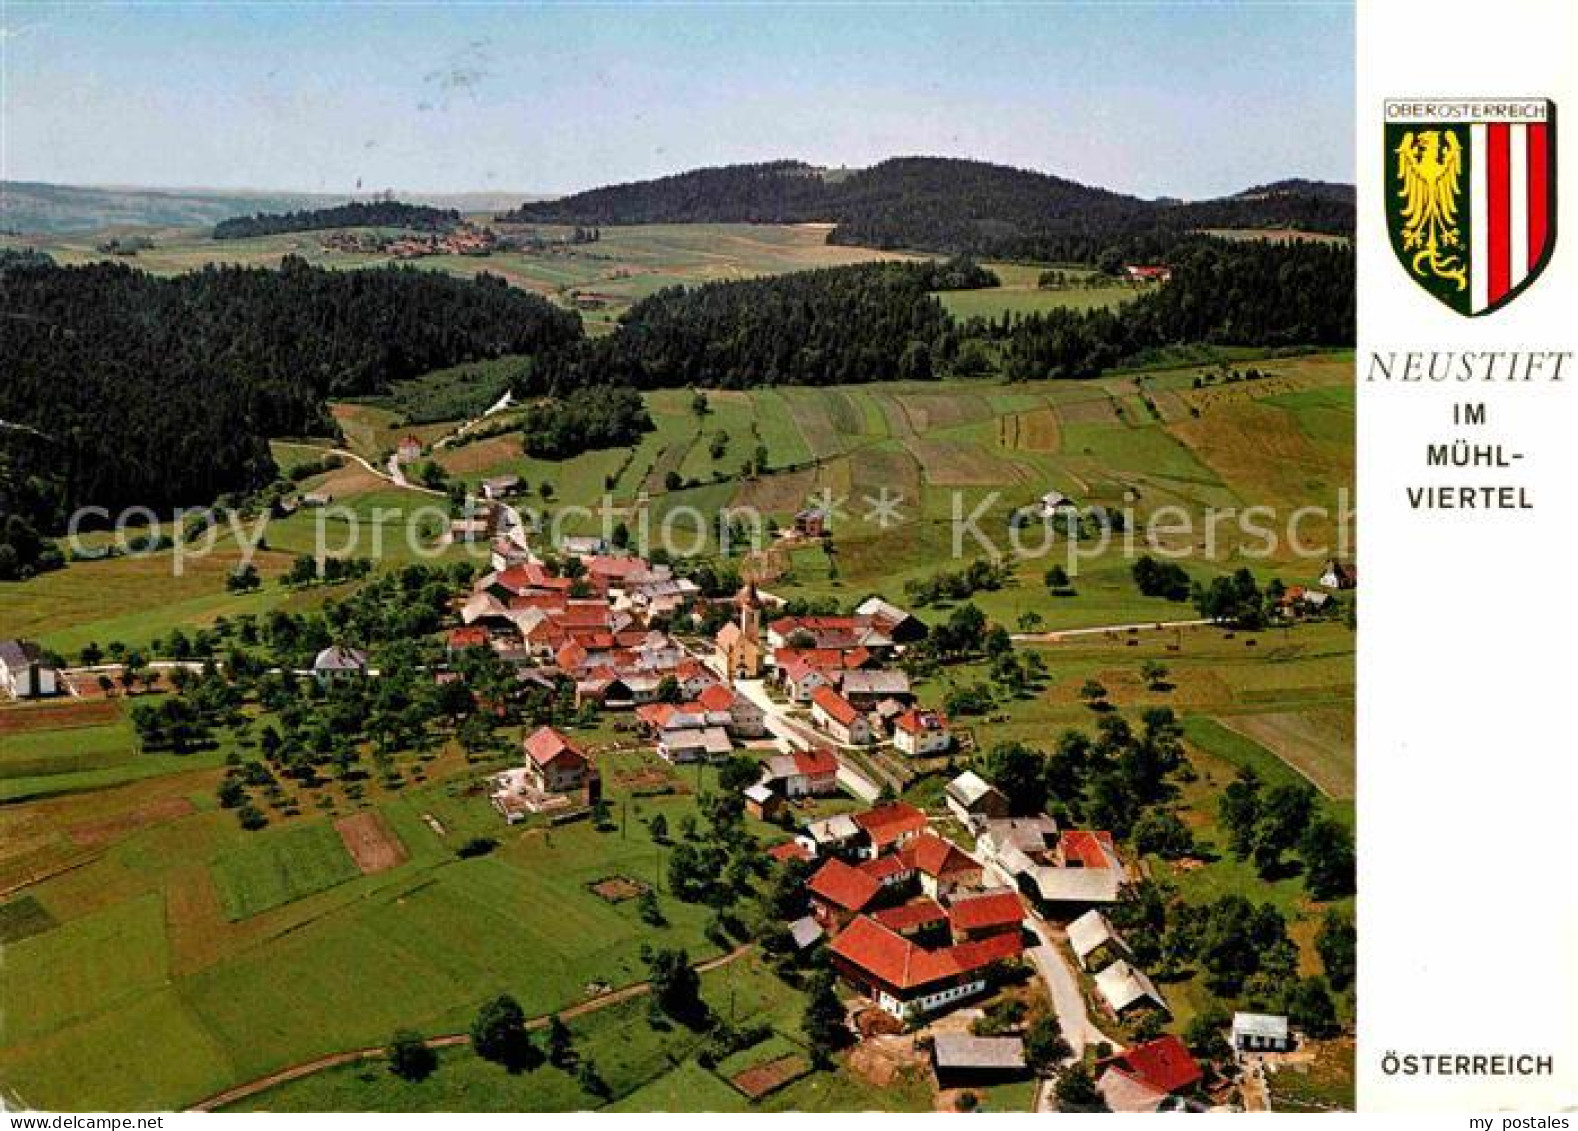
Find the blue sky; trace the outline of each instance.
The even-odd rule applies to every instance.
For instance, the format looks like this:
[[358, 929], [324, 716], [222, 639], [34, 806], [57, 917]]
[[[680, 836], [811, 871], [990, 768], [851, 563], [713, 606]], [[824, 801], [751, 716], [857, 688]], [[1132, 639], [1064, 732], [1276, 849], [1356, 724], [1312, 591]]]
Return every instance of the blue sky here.
[[793, 156], [828, 165], [864, 165], [890, 155], [933, 154], [980, 158], [1047, 171], [1138, 195], [1210, 196], [1283, 176], [1353, 179], [1353, 11], [1349, 4], [1064, 3], [887, 5], [541, 4], [31, 4], [9, 0], [3, 7], [5, 178], [75, 183], [275, 189], [559, 192], [715, 164]]

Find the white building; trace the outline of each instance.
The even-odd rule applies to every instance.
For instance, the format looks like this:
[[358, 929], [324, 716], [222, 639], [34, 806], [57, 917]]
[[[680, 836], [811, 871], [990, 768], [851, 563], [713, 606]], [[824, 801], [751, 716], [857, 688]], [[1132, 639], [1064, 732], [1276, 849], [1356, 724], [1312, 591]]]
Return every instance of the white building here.
[[1234, 1014], [1231, 1030], [1233, 1048], [1243, 1052], [1273, 1052], [1290, 1051], [1294, 1045], [1286, 1016], [1241, 1012]]
[[32, 642], [17, 640], [0, 640], [0, 686], [15, 699], [24, 699], [54, 696], [60, 692], [57, 669], [45, 663], [41, 650]]

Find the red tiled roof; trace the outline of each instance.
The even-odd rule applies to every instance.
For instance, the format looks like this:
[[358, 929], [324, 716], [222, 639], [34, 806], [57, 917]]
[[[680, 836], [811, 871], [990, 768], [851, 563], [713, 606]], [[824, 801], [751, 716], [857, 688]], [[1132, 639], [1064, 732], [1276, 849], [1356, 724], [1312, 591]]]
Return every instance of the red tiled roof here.
[[981, 870], [980, 864], [952, 843], [926, 830], [904, 845], [899, 854], [907, 863], [930, 876], [941, 878], [956, 873]]
[[1063, 831], [1060, 837], [1060, 845], [1065, 862], [1070, 865], [1091, 868], [1110, 868], [1116, 858], [1116, 850], [1112, 835], [1105, 831], [1075, 831]]
[[638, 721], [648, 726], [660, 729], [665, 725], [670, 716], [674, 714], [679, 708], [670, 703], [652, 703], [639, 705], [635, 711]]
[[732, 709], [735, 699], [735, 694], [733, 690], [720, 684], [712, 684], [702, 690], [697, 697], [697, 701], [705, 710], [714, 711], [727, 711]]
[[711, 680], [716, 680], [715, 674], [700, 661], [693, 659], [685, 659], [680, 662], [675, 669], [676, 678], [684, 680], [699, 677]]
[[599, 603], [589, 604], [568, 602], [563, 609], [553, 614], [555, 621], [567, 629], [600, 629], [605, 631], [609, 629], [611, 611], [607, 605]]
[[812, 876], [808, 884], [808, 890], [821, 899], [845, 910], [858, 911], [865, 907], [882, 889], [878, 881], [855, 868], [837, 859], [830, 859]]
[[935, 711], [913, 708], [900, 715], [894, 723], [897, 728], [911, 734], [918, 734], [928, 731], [946, 730], [948, 725], [947, 717]]
[[897, 855], [890, 854], [858, 864], [859, 870], [881, 882], [912, 871], [912, 867]]
[[1176, 1092], [1190, 1087], [1202, 1078], [1202, 1070], [1180, 1039], [1173, 1035], [1168, 1034], [1134, 1046], [1102, 1062], [1118, 1068], [1133, 1078], [1164, 1092]]
[[860, 712], [837, 692], [826, 686], [818, 686], [811, 694], [812, 702], [835, 721], [846, 727], [853, 725], [860, 716]]
[[793, 751], [792, 756], [797, 772], [808, 777], [824, 777], [837, 774], [840, 766], [835, 753], [825, 748], [818, 748], [811, 751]]
[[499, 572], [494, 579], [494, 584], [514, 592], [530, 588], [568, 590], [574, 583], [569, 579], [550, 574], [538, 563], [527, 563], [523, 565], [513, 566]]
[[1010, 891], [999, 891], [953, 901], [947, 910], [950, 920], [956, 930], [969, 931], [1020, 923], [1024, 917], [1024, 909], [1016, 892]]
[[639, 557], [595, 556], [584, 561], [588, 572], [608, 577], [624, 577], [634, 574], [648, 572], [649, 564]]
[[893, 843], [909, 833], [925, 829], [928, 823], [926, 816], [922, 811], [904, 802], [895, 802], [865, 812], [853, 814], [852, 819], [862, 828], [878, 848]]
[[767, 850], [767, 855], [773, 859], [780, 861], [797, 860], [813, 860], [813, 854], [803, 845], [796, 841], [786, 841]]
[[577, 668], [586, 662], [590, 655], [586, 648], [578, 643], [570, 642], [559, 649], [555, 656], [556, 663], [562, 668], [569, 670]]
[[802, 629], [813, 632], [821, 630], [845, 630], [852, 631], [862, 626], [863, 622], [860, 618], [840, 616], [805, 616], [801, 617], [784, 617], [774, 621], [769, 626], [769, 630], [785, 638]]
[[939, 904], [928, 898], [924, 898], [898, 907], [873, 912], [871, 918], [880, 925], [898, 932], [947, 921], [948, 914]]
[[858, 669], [870, 660], [870, 653], [865, 647], [851, 649], [815, 648], [807, 649], [779, 648], [774, 653], [774, 660], [781, 668], [792, 665], [823, 672]]
[[454, 628], [450, 633], [448, 639], [448, 647], [458, 650], [473, 647], [483, 647], [487, 645], [489, 638], [487, 630], [479, 625]]
[[585, 764], [587, 759], [577, 746], [553, 727], [541, 727], [524, 741], [525, 752], [536, 765], [545, 767], [564, 758], [568, 758]]
[[563, 609], [566, 599], [563, 593], [530, 593], [528, 594], [515, 594], [510, 597], [508, 604], [510, 610], [540, 609], [546, 612], [551, 612]]
[[1006, 934], [979, 941], [930, 950], [921, 947], [865, 916], [858, 916], [833, 940], [832, 952], [890, 986], [902, 990], [914, 989], [983, 968], [994, 962], [1017, 956], [1023, 952], [1023, 945], [1017, 934]]

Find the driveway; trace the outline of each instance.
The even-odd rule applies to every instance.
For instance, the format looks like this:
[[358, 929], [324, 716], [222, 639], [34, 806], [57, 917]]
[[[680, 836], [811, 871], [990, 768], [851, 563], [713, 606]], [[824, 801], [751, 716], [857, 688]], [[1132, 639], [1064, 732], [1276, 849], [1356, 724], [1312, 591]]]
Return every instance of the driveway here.
[[1040, 940], [1029, 952], [1037, 970], [1046, 984], [1065, 1039], [1071, 1048], [1074, 1058], [1081, 1056], [1087, 1046], [1105, 1042], [1116, 1052], [1125, 1046], [1100, 1030], [1089, 1015], [1077, 974], [1059, 948], [1054, 944], [1052, 930], [1039, 917], [1032, 915], [1027, 921]]

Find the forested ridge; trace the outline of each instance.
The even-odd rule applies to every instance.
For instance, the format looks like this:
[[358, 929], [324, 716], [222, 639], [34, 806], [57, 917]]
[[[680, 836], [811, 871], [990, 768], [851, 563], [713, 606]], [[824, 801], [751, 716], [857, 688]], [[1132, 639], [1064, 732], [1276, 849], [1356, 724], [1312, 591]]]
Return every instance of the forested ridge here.
[[934, 292], [996, 285], [995, 277], [969, 259], [872, 263], [662, 290], [632, 305], [611, 336], [586, 338], [577, 315], [485, 274], [470, 280], [403, 267], [331, 272], [288, 257], [279, 270], [215, 266], [169, 279], [117, 264], [59, 267], [36, 256], [0, 256], [0, 578], [43, 561], [44, 542], [76, 507], [200, 505], [266, 484], [275, 474], [268, 436], [333, 432], [328, 399], [386, 392], [391, 383], [457, 364], [515, 354], [531, 358], [514, 385], [518, 394], [569, 398], [532, 415], [533, 452], [551, 459], [593, 447], [633, 443], [649, 422], [632, 389], [809, 385], [1001, 375], [1011, 380], [1090, 377], [1185, 345], [1348, 346], [1354, 339], [1354, 262], [1347, 244], [1220, 240], [1196, 235], [1176, 243], [1167, 258], [1172, 279], [1113, 309], [1067, 310], [961, 321], [951, 317]]
[[386, 391], [390, 383], [456, 363], [511, 354], [535, 354], [570, 344], [581, 337], [579, 317], [488, 275], [469, 280], [409, 269], [328, 271], [288, 258], [279, 270], [217, 266], [166, 279], [116, 264], [65, 267], [15, 260], [0, 265], [4, 347], [0, 354], [0, 420], [13, 426], [0, 431], [0, 505], [45, 530], [57, 530], [68, 512], [81, 505], [165, 507], [206, 504], [222, 493], [256, 488], [275, 474], [266, 441], [270, 435], [334, 432], [325, 398]]
[[741, 388], [765, 384], [823, 385], [934, 376], [928, 360], [934, 352], [947, 353], [955, 325], [931, 291], [995, 285], [995, 276], [966, 260], [943, 263], [875, 263], [791, 273], [780, 276], [664, 289], [638, 302], [622, 316], [617, 332], [548, 358], [532, 373], [527, 391], [563, 391], [592, 382], [645, 388], [697, 385]]
[[635, 304], [622, 316], [617, 332], [547, 356], [517, 388], [524, 394], [559, 393], [592, 383], [648, 388], [686, 386], [741, 388], [766, 384], [817, 385], [980, 376], [996, 371], [1013, 380], [1093, 377], [1122, 362], [1171, 347], [1196, 343], [1249, 346], [1347, 346], [1354, 342], [1354, 266], [1352, 249], [1334, 244], [1238, 242], [1196, 237], [1174, 249], [1171, 281], [1111, 310], [1056, 309], [1045, 313], [957, 322], [931, 292], [980, 284], [989, 273], [961, 259], [945, 264], [877, 263], [800, 272], [782, 276], [664, 289]]
[[599, 188], [552, 201], [526, 203], [505, 218], [529, 222], [613, 225], [668, 222], [834, 223], [829, 242], [884, 248], [910, 248], [956, 254], [1094, 263], [1105, 252], [1132, 259], [1157, 257], [1201, 228], [1298, 228], [1332, 234], [1352, 234], [1354, 215], [1351, 187], [1291, 179], [1219, 199], [1188, 203], [1143, 200], [1046, 174], [977, 161], [906, 156], [837, 176], [795, 160], [702, 169], [652, 180]]
[[392, 201], [370, 201], [281, 213], [263, 213], [223, 220], [214, 225], [212, 236], [217, 240], [244, 238], [285, 233], [354, 227], [385, 227], [432, 231], [448, 231], [461, 221], [458, 211]]

